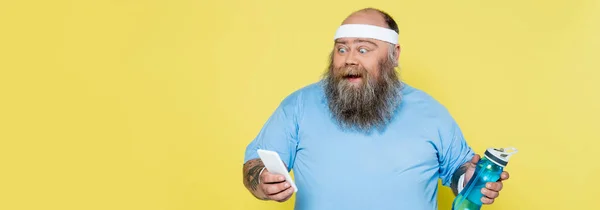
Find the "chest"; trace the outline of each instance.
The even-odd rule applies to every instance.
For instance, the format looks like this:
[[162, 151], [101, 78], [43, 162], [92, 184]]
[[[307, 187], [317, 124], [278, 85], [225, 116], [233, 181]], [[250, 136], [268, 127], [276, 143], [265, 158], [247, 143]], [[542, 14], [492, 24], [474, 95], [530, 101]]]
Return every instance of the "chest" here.
[[344, 171], [371, 177], [378, 177], [385, 179], [392, 175], [417, 175], [425, 171], [435, 170], [439, 165], [435, 131], [425, 125], [421, 125], [407, 120], [398, 120], [391, 123], [384, 132], [375, 132], [369, 135], [344, 131], [338, 128], [334, 121], [323, 117], [319, 119], [313, 119], [308, 123], [302, 124], [299, 129], [299, 142], [297, 150], [297, 161], [301, 161], [306, 166], [310, 166], [311, 170], [323, 173], [337, 173]]

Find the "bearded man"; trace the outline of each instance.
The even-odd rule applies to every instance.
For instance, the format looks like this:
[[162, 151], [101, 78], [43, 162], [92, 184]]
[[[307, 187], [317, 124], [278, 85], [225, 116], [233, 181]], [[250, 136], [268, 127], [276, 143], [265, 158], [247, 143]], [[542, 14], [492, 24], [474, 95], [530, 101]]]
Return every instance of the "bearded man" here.
[[[246, 148], [243, 170], [244, 186], [257, 198], [262, 200], [287, 201], [295, 191], [284, 179], [283, 175], [271, 173], [264, 166], [257, 153], [258, 149], [276, 151], [290, 172], [293, 168], [297, 191], [295, 209], [303, 210], [406, 209], [432, 210], [437, 208], [438, 179], [451, 188], [456, 195], [472, 176], [480, 156], [475, 154], [465, 141], [459, 127], [444, 106], [427, 94], [401, 81], [396, 74], [400, 49], [398, 42], [398, 26], [391, 16], [379, 9], [367, 8], [355, 12], [346, 18], [336, 32], [329, 66], [322, 80], [297, 90], [284, 99], [255, 138]], [[481, 200], [483, 204], [491, 204], [502, 189], [502, 181], [508, 179], [508, 172], [503, 172], [498, 182], [491, 182], [481, 189], [484, 196]]]

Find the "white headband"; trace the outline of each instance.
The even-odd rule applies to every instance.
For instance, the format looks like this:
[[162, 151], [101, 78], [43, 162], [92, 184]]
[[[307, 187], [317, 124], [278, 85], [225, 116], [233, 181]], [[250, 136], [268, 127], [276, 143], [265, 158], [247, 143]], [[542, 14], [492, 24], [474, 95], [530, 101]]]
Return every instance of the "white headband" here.
[[398, 44], [399, 34], [393, 30], [377, 26], [372, 25], [360, 24], [346, 24], [340, 26], [337, 30], [335, 35], [334, 40], [345, 37], [360, 38], [371, 38], [391, 43]]

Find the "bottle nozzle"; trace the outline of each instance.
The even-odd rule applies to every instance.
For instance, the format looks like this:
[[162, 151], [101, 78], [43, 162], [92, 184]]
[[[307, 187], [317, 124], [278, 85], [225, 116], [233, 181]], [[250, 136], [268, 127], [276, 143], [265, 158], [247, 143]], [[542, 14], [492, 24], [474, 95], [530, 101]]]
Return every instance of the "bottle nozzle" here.
[[501, 153], [500, 155], [501, 157], [506, 158], [507, 161], [510, 157], [511, 156], [518, 152], [518, 150], [516, 148], [512, 147], [509, 147], [505, 148], [500, 148]]
[[512, 147], [508, 147], [504, 148], [490, 148], [486, 151], [484, 155], [495, 162], [502, 166], [506, 166], [511, 156], [517, 153], [518, 151], [516, 148]]

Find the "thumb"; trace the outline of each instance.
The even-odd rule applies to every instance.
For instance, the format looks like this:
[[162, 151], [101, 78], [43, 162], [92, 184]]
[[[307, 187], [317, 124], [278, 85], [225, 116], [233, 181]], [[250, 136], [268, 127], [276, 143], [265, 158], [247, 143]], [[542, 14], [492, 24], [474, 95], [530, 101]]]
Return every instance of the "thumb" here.
[[476, 164], [478, 163], [480, 159], [480, 155], [476, 154], [475, 154], [472, 159], [471, 162], [471, 163]]

